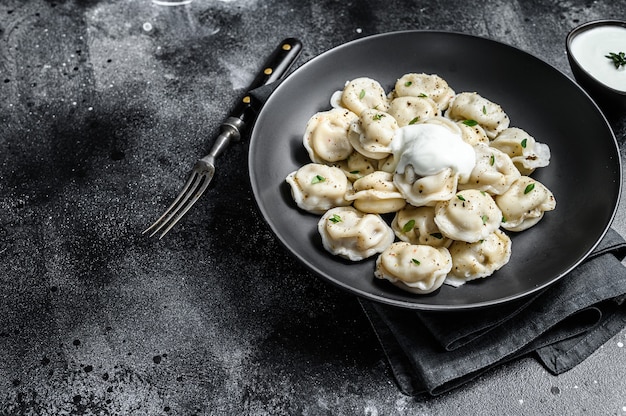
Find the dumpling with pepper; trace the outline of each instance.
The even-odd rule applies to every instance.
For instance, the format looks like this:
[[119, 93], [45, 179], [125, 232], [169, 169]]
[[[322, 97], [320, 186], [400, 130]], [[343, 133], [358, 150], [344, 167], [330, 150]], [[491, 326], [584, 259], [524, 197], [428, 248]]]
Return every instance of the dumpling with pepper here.
[[551, 155], [549, 146], [543, 143], [539, 143], [529, 134], [525, 130], [514, 127], [509, 127], [500, 133], [490, 144], [491, 147], [496, 148], [510, 156], [513, 162], [522, 175], [528, 176], [538, 168], [545, 167], [549, 165]]
[[492, 139], [496, 137], [498, 133], [509, 127], [510, 121], [508, 116], [500, 105], [493, 102], [483, 97], [475, 92], [463, 92], [454, 97], [446, 113], [447, 116], [454, 120], [461, 121], [465, 120], [477, 122], [485, 131], [488, 137]]
[[377, 171], [378, 169], [379, 161], [374, 159], [368, 158], [355, 150], [347, 157], [349, 158], [330, 164], [341, 169], [342, 169], [349, 180], [353, 182], [364, 176]]
[[459, 241], [454, 241], [448, 249], [452, 258], [452, 268], [444, 283], [458, 287], [469, 281], [490, 276], [509, 262], [511, 254], [511, 249], [512, 245], [511, 240], [502, 230], [498, 229], [484, 239], [471, 243]]
[[476, 158], [476, 163], [467, 182], [458, 185], [458, 190], [471, 189], [475, 189], [486, 192], [492, 195], [502, 194], [509, 189], [513, 182], [521, 176], [518, 170], [509, 156], [497, 149], [484, 144], [474, 146]]
[[349, 137], [351, 143], [355, 149], [366, 157], [378, 160], [388, 157], [392, 151], [390, 146], [396, 131], [399, 127], [397, 121], [392, 116], [385, 112], [375, 109], [367, 109], [362, 112], [358, 120], [353, 122], [350, 130]]
[[353, 152], [353, 148], [349, 140], [349, 130], [353, 121], [358, 120], [358, 116], [349, 110], [340, 108], [319, 112], [314, 115], [308, 120], [303, 138], [303, 144], [308, 153], [309, 157], [312, 162], [329, 164], [330, 163], [345, 160]]
[[404, 96], [395, 98], [391, 101], [388, 113], [395, 118], [399, 126], [401, 127], [413, 124], [440, 115], [440, 111], [435, 102], [431, 98], [423, 97]]
[[394, 91], [395, 96], [399, 97], [403, 96], [426, 97], [431, 98], [437, 105], [440, 110], [445, 110], [448, 106], [455, 94], [454, 90], [450, 87], [446, 80], [436, 74], [414, 73], [407, 73], [397, 80], [395, 84]]
[[376, 262], [375, 276], [380, 279], [386, 279], [398, 287], [411, 293], [422, 294], [430, 293], [440, 288], [452, 266], [452, 261], [449, 251], [445, 248], [437, 248], [427, 245], [415, 245], [405, 242], [395, 242], [379, 255]]
[[434, 221], [435, 213], [434, 207], [425, 206], [421, 207], [417, 207], [408, 205], [397, 212], [391, 224], [393, 231], [400, 240], [414, 244], [418, 244], [429, 245], [435, 247], [448, 247], [453, 241], [442, 235], [438, 227]]
[[556, 199], [550, 190], [545, 185], [534, 179], [526, 176], [522, 176], [515, 181], [508, 191], [501, 195], [495, 197], [495, 201], [502, 212], [503, 218], [501, 227], [510, 231], [523, 231], [537, 224], [543, 217], [545, 212], [554, 210], [556, 207]]
[[318, 231], [322, 239], [322, 245], [329, 253], [354, 261], [359, 261], [372, 256], [383, 251], [393, 243], [395, 237], [393, 231], [389, 226], [379, 215], [363, 213], [353, 207], [339, 207], [328, 210], [318, 221]]
[[321, 214], [327, 210], [339, 206], [346, 206], [352, 204], [345, 197], [352, 192], [352, 184], [341, 169], [321, 164], [309, 163], [299, 168], [298, 170], [291, 173], [286, 177], [286, 182], [290, 185], [292, 197], [299, 208], [312, 213]]
[[447, 168], [436, 174], [425, 176], [420, 176], [416, 174], [412, 166], [407, 166], [403, 173], [396, 173], [394, 176], [394, 182], [409, 203], [416, 206], [430, 206], [434, 205], [440, 201], [448, 200], [453, 196], [457, 188], [458, 182], [458, 175], [451, 168]]
[[478, 123], [473, 120], [460, 120], [455, 122], [461, 131], [461, 135], [464, 141], [473, 146], [480, 144], [489, 144], [490, 140], [485, 131]]
[[364, 111], [370, 109], [376, 109], [382, 111], [387, 111], [389, 104], [386, 92], [379, 82], [373, 79], [366, 77], [360, 77], [347, 82], [342, 91], [340, 97], [340, 104], [359, 116]]
[[402, 208], [406, 205], [406, 201], [393, 182], [393, 174], [381, 171], [376, 171], [365, 176], [357, 180], [353, 183], [353, 192], [345, 198], [353, 203], [354, 207], [364, 212], [380, 214], [394, 212]]
[[453, 240], [458, 240], [472, 243], [484, 239], [490, 234], [500, 227], [502, 219], [502, 213], [496, 204], [492, 196], [483, 191], [472, 189], [457, 192], [451, 200], [439, 202], [435, 207], [435, 216], [434, 220], [443, 235]]

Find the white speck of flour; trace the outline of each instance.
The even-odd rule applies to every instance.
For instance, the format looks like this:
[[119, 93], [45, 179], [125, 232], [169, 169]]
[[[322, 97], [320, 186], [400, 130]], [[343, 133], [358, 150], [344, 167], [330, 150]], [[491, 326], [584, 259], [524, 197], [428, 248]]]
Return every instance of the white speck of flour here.
[[400, 412], [404, 412], [406, 410], [407, 406], [407, 401], [404, 397], [397, 400], [396, 399], [395, 407], [396, 411]]
[[364, 415], [369, 416], [378, 416], [378, 411], [376, 407], [373, 405], [369, 404], [365, 406], [364, 411]]

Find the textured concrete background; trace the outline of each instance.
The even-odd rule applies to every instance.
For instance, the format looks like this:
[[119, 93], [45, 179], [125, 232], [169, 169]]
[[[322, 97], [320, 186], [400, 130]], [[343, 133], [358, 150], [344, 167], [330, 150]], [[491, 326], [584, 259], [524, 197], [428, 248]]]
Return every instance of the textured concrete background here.
[[[379, 346], [356, 300], [310, 274], [278, 244], [257, 211], [247, 178], [246, 144], [235, 144], [223, 158], [209, 194], [163, 241], [150, 240], [139, 233], [159, 214], [177, 192], [193, 160], [205, 153], [222, 118], [268, 54], [283, 37], [299, 37], [306, 45], [297, 65], [336, 45], [370, 34], [405, 29], [440, 29], [485, 36], [529, 51], [570, 75], [563, 44], [567, 32], [579, 23], [600, 18], [624, 18], [626, 1], [403, 1], [196, 0], [190, 7], [165, 8], [152, 5], [150, 0], [1, 0], [0, 17], [0, 414], [79, 415], [304, 414], [382, 415], [461, 414], [626, 414], [626, 332], [619, 334], [578, 367], [555, 378], [530, 358], [504, 365], [464, 387], [437, 398], [407, 398], [398, 392]], [[626, 130], [624, 117], [612, 124], [623, 150]], [[620, 209], [614, 227], [626, 236], [626, 210]]]

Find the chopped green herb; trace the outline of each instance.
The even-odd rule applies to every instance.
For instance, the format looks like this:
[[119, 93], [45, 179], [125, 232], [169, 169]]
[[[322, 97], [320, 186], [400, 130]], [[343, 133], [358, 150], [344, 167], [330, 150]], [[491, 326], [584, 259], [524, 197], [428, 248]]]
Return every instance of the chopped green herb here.
[[409, 122], [409, 125], [412, 125], [418, 122], [420, 117], [418, 116], [414, 118]]
[[420, 262], [420, 261], [414, 258], [411, 260], [413, 264], [418, 265], [422, 264]]
[[353, 170], [355, 171], [351, 171], [348, 173], [355, 175], [359, 174], [361, 172], [358, 170]]
[[333, 216], [329, 218], [329, 222], [330, 221], [333, 223], [337, 223], [342, 221], [341, 217], [337, 214], [333, 214]]
[[381, 120], [384, 116], [385, 118], [385, 114], [377, 113], [377, 114], [373, 116], [373, 120], [378, 121], [376, 120]]
[[521, 142], [521, 144], [522, 148], [526, 148], [527, 146], [527, 139], [523, 139]]
[[311, 181], [311, 184], [315, 184], [323, 182], [327, 181], [326, 180], [326, 178], [320, 175], [317, 175], [313, 177]]
[[443, 235], [440, 233], [431, 233], [430, 236], [431, 236], [438, 239], [443, 239]]
[[363, 89], [362, 89], [359, 94], [359, 99], [363, 99], [365, 97], [366, 93], [367, 92]]
[[472, 127], [478, 125], [478, 122], [475, 120], [471, 119], [467, 119], [467, 120], [462, 121], [462, 123], [468, 126]]
[[481, 217], [483, 224], [486, 224], [488, 220], [489, 219], [487, 215], [482, 215]]
[[487, 195], [486, 192], [481, 190], [481, 192], [480, 190], [481, 195], [486, 196]]
[[611, 60], [614, 65], [616, 69], [619, 69], [621, 65], [622, 66], [626, 66], [626, 56], [625, 52], [619, 52], [617, 53], [611, 52], [607, 55], [605, 55], [605, 57]]
[[501, 222], [504, 223], [508, 222], [507, 221], [506, 217], [504, 216], [502, 216]]
[[417, 96], [420, 98], [427, 98], [428, 96], [428, 95], [424, 93], [421, 93]]
[[412, 85], [412, 81], [408, 81], [403, 84], [407, 87], [411, 86]]
[[485, 106], [483, 105], [482, 109], [482, 113], [486, 115], [487, 114], [487, 110]]
[[527, 194], [532, 191], [535, 187], [535, 183], [531, 183], [527, 185], [524, 191], [524, 194]]
[[415, 224], [415, 220], [414, 219], [411, 219], [402, 227], [402, 231], [405, 233], [409, 232], [414, 229]]
[[462, 195], [458, 194], [457, 193], [457, 198], [462, 201], [466, 201], [465, 199]]
[[495, 156], [493, 153], [490, 157], [490, 165], [493, 166], [494, 166], [495, 162]]

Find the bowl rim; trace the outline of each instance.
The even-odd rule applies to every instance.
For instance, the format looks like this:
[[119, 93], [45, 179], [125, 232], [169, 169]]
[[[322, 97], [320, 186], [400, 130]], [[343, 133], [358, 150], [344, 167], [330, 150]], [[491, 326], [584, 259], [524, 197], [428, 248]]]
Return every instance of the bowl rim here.
[[[602, 26], [620, 26], [626, 28], [626, 21], [615, 19], [601, 19], [597, 20], [594, 20], [583, 23], [571, 29], [566, 36], [566, 52], [571, 61], [573, 61], [578, 68], [597, 86], [602, 88], [612, 93], [626, 97], [626, 90], [619, 90], [611, 87], [601, 82], [582, 66], [571, 50], [571, 44], [574, 38], [581, 33], [594, 28]], [[570, 61], [570, 66], [573, 64]]]

